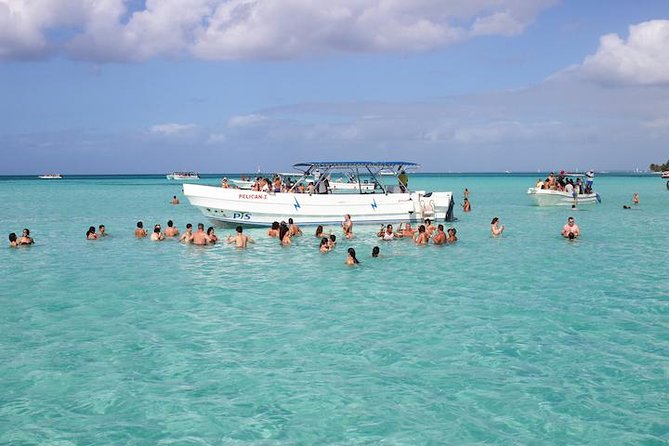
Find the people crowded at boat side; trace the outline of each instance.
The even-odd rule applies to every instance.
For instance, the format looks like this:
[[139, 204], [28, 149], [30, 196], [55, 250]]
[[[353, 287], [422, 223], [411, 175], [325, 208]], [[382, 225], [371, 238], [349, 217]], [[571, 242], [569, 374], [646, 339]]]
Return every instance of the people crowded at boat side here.
[[563, 170], [556, 176], [552, 171], [545, 180], [538, 179], [535, 185], [535, 189], [552, 190], [576, 195], [585, 194], [591, 194], [594, 175], [594, 172], [588, 171], [591, 176], [587, 176], [587, 181], [584, 183], [579, 176], [576, 181], [571, 177], [567, 175]]

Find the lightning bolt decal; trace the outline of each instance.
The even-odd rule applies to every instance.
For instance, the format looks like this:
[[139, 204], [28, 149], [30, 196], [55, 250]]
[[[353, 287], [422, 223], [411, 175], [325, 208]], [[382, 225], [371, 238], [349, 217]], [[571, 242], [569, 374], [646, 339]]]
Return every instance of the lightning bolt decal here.
[[295, 200], [294, 207], [297, 212], [301, 207], [301, 206], [296, 197], [294, 197], [294, 202]]
[[375, 211], [377, 207], [378, 206], [374, 198], [371, 204], [371, 206]]

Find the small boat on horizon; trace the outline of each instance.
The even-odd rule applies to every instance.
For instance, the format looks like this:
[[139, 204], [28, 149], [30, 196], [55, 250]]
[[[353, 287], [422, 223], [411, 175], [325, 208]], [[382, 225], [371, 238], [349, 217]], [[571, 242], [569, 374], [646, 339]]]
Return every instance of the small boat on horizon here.
[[200, 177], [198, 173], [194, 172], [173, 172], [171, 173], [166, 175], [167, 180], [179, 180], [183, 181], [186, 180], [195, 181], [200, 180]]
[[664, 171], [663, 173], [662, 171], [661, 178], [668, 179], [669, 179], [669, 171]]
[[62, 179], [64, 175], [60, 174], [44, 174], [37, 177], [40, 179]]

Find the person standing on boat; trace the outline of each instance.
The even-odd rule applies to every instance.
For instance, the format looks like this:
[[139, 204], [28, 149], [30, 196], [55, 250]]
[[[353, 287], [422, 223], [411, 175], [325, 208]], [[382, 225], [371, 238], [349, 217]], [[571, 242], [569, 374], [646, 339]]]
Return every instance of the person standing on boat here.
[[593, 185], [595, 173], [594, 172], [591, 168], [590, 170], [589, 170], [585, 173], [586, 179], [586, 188], [590, 190], [591, 190]]
[[399, 175], [398, 176], [398, 181], [401, 192], [405, 193], [408, 189], [408, 177], [404, 169], [403, 169]]

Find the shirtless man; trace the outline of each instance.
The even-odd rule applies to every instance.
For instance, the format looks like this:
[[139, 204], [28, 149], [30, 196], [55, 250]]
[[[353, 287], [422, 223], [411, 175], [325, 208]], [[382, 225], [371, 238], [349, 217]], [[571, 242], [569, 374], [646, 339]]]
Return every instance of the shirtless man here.
[[247, 235], [243, 234], [243, 230], [242, 226], [237, 226], [236, 229], [237, 234], [234, 236], [228, 236], [227, 241], [229, 243], [235, 243], [236, 248], [243, 249], [247, 247], [248, 243], [255, 243], [255, 241]]
[[153, 234], [152, 232], [150, 239], [153, 241], [161, 241], [165, 238], [162, 232], [161, 231], [161, 226], [157, 224], [157, 225], [154, 226]]
[[444, 233], [444, 228], [442, 224], [439, 224], [437, 228], [437, 232], [436, 233], [432, 238], [433, 244], [438, 245], [445, 244], [447, 241], [447, 236], [445, 232]]
[[193, 224], [189, 223], [186, 226], [186, 230], [182, 235], [178, 241], [183, 242], [187, 244], [192, 242], [193, 236], [192, 229], [192, 225]]
[[176, 205], [180, 204], [180, 202], [178, 198], [174, 194], [173, 198], [170, 203], [174, 205]]
[[418, 229], [418, 233], [415, 238], [415, 242], [417, 245], [421, 245], [428, 244], [429, 240], [429, 237], [427, 236], [426, 229], [424, 225], [420, 225]]
[[350, 214], [346, 214], [344, 218], [344, 220], [341, 225], [344, 233], [345, 238], [349, 239], [353, 238], [353, 234], [352, 229], [353, 224], [351, 218]]
[[105, 225], [100, 224], [98, 228], [98, 237], [102, 238], [103, 237], [107, 236]]
[[192, 241], [193, 244], [198, 245], [206, 245], [209, 243], [209, 239], [204, 229], [204, 227], [203, 223], [198, 223], [197, 227], [197, 231], [193, 234]]
[[147, 236], [146, 230], [143, 227], [143, 223], [144, 222], [141, 221], [137, 222], [136, 228], [134, 232], [135, 237], [138, 238], [143, 238]]
[[172, 220], [168, 220], [167, 224], [167, 228], [164, 233], [165, 237], [169, 237], [170, 238], [175, 237], [179, 235], [179, 231], [178, 228], [174, 227], [173, 222]]
[[30, 245], [34, 244], [34, 240], [31, 236], [30, 238], [30, 233], [29, 229], [25, 228], [23, 230], [22, 236], [19, 238], [18, 243], [20, 245]]
[[272, 224], [271, 228], [268, 230], [267, 235], [270, 237], [275, 238], [279, 236], [279, 232], [280, 226], [279, 222], [275, 221]]
[[8, 237], [9, 239], [9, 246], [13, 248], [18, 247], [19, 245], [16, 234], [14, 233], [10, 233]]
[[567, 222], [568, 223], [563, 226], [561, 233], [563, 237], [568, 238], [569, 238], [569, 234], [573, 234], [575, 238], [576, 237], [580, 236], [580, 228], [575, 223], [575, 221], [573, 217], [569, 217]]
[[293, 218], [289, 218], [288, 221], [290, 233], [291, 236], [295, 236], [302, 235], [302, 231], [298, 226], [294, 224]]
[[406, 223], [406, 224], [403, 229], [402, 227], [402, 223], [401, 222], [399, 229], [400, 232], [403, 237], [413, 237], [416, 231], [412, 228], [410, 223]]

